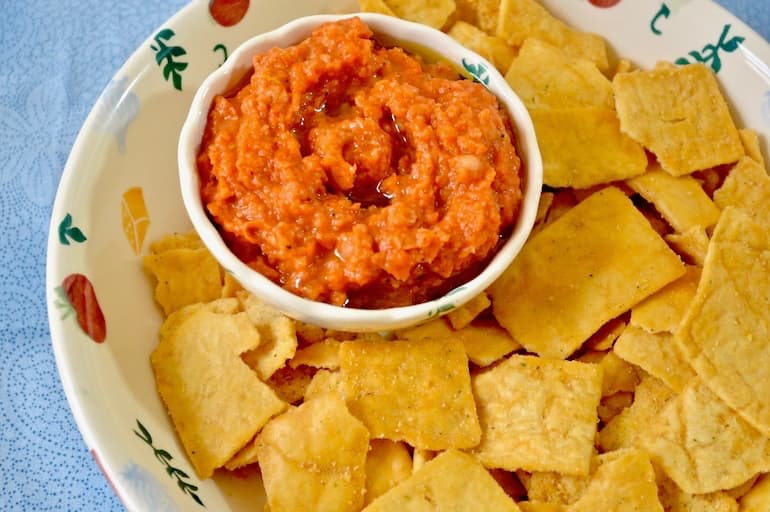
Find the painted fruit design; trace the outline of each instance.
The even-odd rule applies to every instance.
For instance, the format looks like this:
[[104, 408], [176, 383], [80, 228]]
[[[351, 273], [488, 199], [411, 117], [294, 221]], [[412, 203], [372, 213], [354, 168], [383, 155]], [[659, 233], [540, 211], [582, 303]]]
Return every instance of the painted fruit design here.
[[144, 199], [143, 192], [141, 187], [132, 187], [125, 191], [122, 197], [121, 206], [121, 210], [122, 226], [124, 234], [131, 247], [136, 255], [141, 254], [142, 249], [147, 230], [150, 224], [150, 220]]
[[105, 319], [92, 284], [85, 275], [75, 273], [68, 276], [64, 279], [60, 288], [62, 293], [75, 313], [80, 328], [96, 343], [104, 343], [106, 336], [106, 326]]
[[249, 7], [249, 0], [210, 0], [209, 5], [209, 11], [213, 19], [219, 24], [226, 27], [232, 26], [240, 22], [244, 17]]
[[619, 0], [589, 0], [589, 2], [593, 5], [597, 7], [603, 8], [607, 8], [612, 7], [616, 5], [621, 1]]

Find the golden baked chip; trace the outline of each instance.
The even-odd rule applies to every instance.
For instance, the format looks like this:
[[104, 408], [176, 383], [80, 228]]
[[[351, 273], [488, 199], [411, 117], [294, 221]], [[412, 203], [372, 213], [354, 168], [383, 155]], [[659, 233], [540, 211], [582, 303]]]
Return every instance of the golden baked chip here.
[[645, 172], [647, 165], [647, 157], [642, 147], [620, 131], [617, 117], [613, 110], [596, 107], [577, 107], [560, 109], [538, 108], [529, 110], [537, 135], [543, 162], [543, 183], [547, 186], [585, 188], [637, 176]]
[[455, 4], [454, 0], [384, 0], [388, 7], [400, 18], [430, 26], [439, 30], [446, 25], [455, 10]]
[[555, 17], [536, 0], [501, 0], [500, 5], [499, 17], [496, 34], [514, 46], [520, 46], [528, 38], [536, 38], [551, 44], [559, 48], [568, 56], [574, 58], [583, 58], [594, 62], [600, 70], [604, 71], [609, 67], [605, 42], [603, 38], [595, 34], [581, 32], [567, 25]]
[[174, 233], [164, 236], [150, 244], [150, 254], [159, 254], [168, 250], [181, 249], [193, 249], [205, 248], [196, 231], [191, 231], [184, 233]]
[[469, 448], [477, 444], [481, 434], [471, 389], [467, 358], [462, 344], [458, 339], [440, 339], [381, 341], [349, 341], [342, 344], [339, 356], [345, 395], [350, 411], [367, 426], [373, 438], [385, 438], [397, 441], [405, 441], [417, 448], [437, 450], [449, 448]]
[[482, 431], [481, 443], [472, 450], [487, 468], [522, 469], [529, 471], [555, 471], [567, 474], [582, 475], [588, 474], [596, 430], [597, 418], [596, 410], [601, 395], [602, 371], [597, 365], [527, 356], [514, 355], [492, 368], [476, 375], [472, 379]]
[[595, 454], [591, 458], [589, 474], [583, 475], [566, 475], [554, 472], [533, 472], [530, 477], [527, 490], [529, 500], [552, 503], [562, 505], [569, 505], [577, 501], [583, 494], [600, 463], [599, 455]]
[[633, 403], [634, 395], [632, 392], [625, 391], [621, 391], [614, 394], [602, 398], [597, 410], [600, 421], [604, 424], [610, 423], [610, 421]]
[[719, 217], [720, 211], [694, 178], [688, 175], [675, 177], [655, 166], [642, 175], [626, 180], [626, 183], [646, 200], [654, 205], [656, 209], [663, 217], [676, 231], [683, 232], [694, 226], [702, 226], [708, 229], [715, 225]]
[[751, 158], [764, 168], [765, 162], [760, 145], [759, 136], [757, 132], [751, 129], [738, 129], [742, 141], [746, 155]]
[[446, 33], [452, 37], [464, 46], [477, 53], [488, 61], [501, 73], [505, 73], [515, 56], [515, 50], [505, 41], [497, 37], [489, 35], [477, 27], [463, 21], [456, 21]]
[[412, 459], [405, 444], [400, 442], [395, 442], [385, 439], [371, 439], [366, 461], [366, 485], [365, 504], [369, 504], [376, 498], [389, 490], [402, 481], [410, 477], [412, 473]]
[[498, 22], [499, 8], [500, 0], [456, 0], [456, 13], [459, 19], [476, 26], [488, 34], [494, 34], [496, 30]]
[[225, 464], [239, 450], [247, 444], [269, 419], [286, 408], [286, 404], [242, 362], [238, 355], [259, 345], [259, 334], [244, 313], [232, 314], [216, 313], [204, 307], [198, 307], [191, 314], [183, 310], [177, 313], [186, 317], [180, 323], [172, 315], [167, 321], [177, 325], [173, 330], [164, 329], [157, 346], [150, 357], [158, 391], [168, 410], [169, 414], [197, 474], [202, 478], [209, 478], [215, 469]]
[[256, 444], [255, 439], [251, 441], [234, 455], [229, 461], [224, 464], [224, 467], [228, 470], [232, 471], [258, 462], [257, 451], [257, 446]]
[[569, 189], [561, 189], [556, 191], [544, 221], [544, 226], [553, 223], [570, 210], [579, 202], [576, 197], [575, 190]]
[[433, 512], [437, 510], [513, 512], [520, 511], [514, 501], [509, 497], [480, 463], [472, 456], [453, 449], [449, 449], [424, 465], [422, 469], [375, 500], [363, 510], [367, 512]]
[[499, 360], [505, 356], [521, 348], [521, 345], [514, 340], [507, 331], [492, 323], [473, 323], [455, 332], [454, 336], [462, 341], [469, 360], [481, 367], [487, 366]]
[[684, 275], [633, 307], [631, 311], [630, 324], [643, 329], [651, 333], [665, 332], [674, 333], [679, 325], [695, 295], [701, 274], [701, 268], [694, 266], [688, 266]]
[[339, 350], [342, 342], [331, 338], [328, 338], [320, 342], [314, 343], [297, 350], [293, 358], [289, 360], [288, 364], [295, 368], [302, 365], [306, 365], [316, 368], [322, 368], [334, 370], [339, 368]]
[[527, 242], [515, 260], [488, 291], [492, 301], [494, 316], [525, 349], [545, 357], [566, 358], [603, 325], [683, 274], [686, 268], [623, 193], [615, 187], [606, 187], [583, 201]]
[[304, 400], [306, 401], [326, 393], [332, 393], [344, 399], [345, 396], [341, 372], [337, 371], [333, 371], [322, 369], [316, 372], [305, 390]]
[[667, 402], [675, 396], [672, 390], [661, 381], [651, 376], [644, 376], [635, 391], [633, 403], [610, 421], [599, 433], [597, 441], [598, 446], [605, 452], [625, 448], [633, 448], [641, 446], [638, 438], [648, 430], [651, 423], [657, 416], [659, 412]]
[[687, 383], [694, 377], [695, 373], [684, 358], [672, 334], [666, 332], [656, 333], [649, 333], [630, 324], [617, 341], [614, 348], [615, 353], [628, 362], [640, 367], [653, 376], [659, 379], [676, 392], [681, 392]]
[[708, 493], [737, 486], [758, 472], [770, 470], [770, 440], [745, 421], [712, 393], [701, 379], [695, 378], [687, 386], [680, 395], [666, 404], [641, 438], [642, 445], [648, 450], [652, 458], [683, 491], [694, 494]]
[[536, 501], [529, 500], [518, 503], [521, 512], [564, 512], [567, 510], [566, 506], [559, 504]]
[[752, 488], [745, 495], [740, 498], [740, 512], [765, 512], [770, 509], [770, 472], [760, 477]]
[[616, 107], [622, 130], [655, 154], [664, 170], [674, 176], [678, 176], [736, 161], [744, 155], [743, 145], [712, 70], [701, 63], [684, 66], [617, 74], [613, 80]]
[[732, 488], [725, 490], [724, 493], [737, 500], [748, 492], [752, 488], [762, 474], [756, 474], [744, 482], [744, 483]]
[[549, 108], [598, 107], [614, 110], [614, 102], [611, 83], [596, 66], [592, 61], [568, 56], [558, 48], [538, 39], [529, 39], [524, 41], [517, 56], [507, 70], [504, 78], [528, 108]]
[[604, 351], [609, 350], [626, 327], [628, 321], [623, 317], [616, 317], [607, 322], [586, 341], [585, 347], [594, 351]]
[[658, 489], [658, 495], [661, 503], [666, 511], [673, 512], [738, 512], [738, 505], [734, 498], [723, 492], [716, 492], [704, 494], [691, 494], [683, 492], [673, 481], [668, 478], [662, 470], [656, 468], [656, 478]]
[[429, 461], [436, 457], [438, 452], [431, 450], [427, 450], [419, 448], [414, 448], [412, 456], [412, 475], [418, 471]]
[[397, 332], [397, 338], [412, 340], [429, 339], [439, 339], [454, 338], [462, 341], [468, 359], [478, 366], [487, 366], [508, 354], [520, 349], [521, 345], [514, 340], [508, 332], [496, 325], [485, 323], [474, 323], [456, 331], [452, 330], [442, 317], [423, 324]]
[[506, 470], [493, 468], [488, 470], [489, 473], [506, 493], [509, 496], [516, 501], [520, 500], [526, 496], [527, 492], [523, 485], [518, 478], [515, 473]]
[[750, 158], [744, 157], [731, 170], [721, 187], [714, 192], [714, 201], [722, 209], [732, 206], [743, 210], [749, 215], [760, 221], [766, 222], [770, 217], [767, 206], [770, 202], [770, 177], [762, 166]]
[[599, 363], [603, 371], [602, 390], [602, 397], [610, 396], [619, 392], [633, 392], [641, 380], [641, 375], [636, 367], [618, 356], [613, 350], [604, 355]]
[[658, 499], [654, 471], [648, 455], [640, 450], [626, 450], [599, 456], [601, 463], [594, 474], [581, 498], [568, 508], [569, 512], [594, 512], [602, 510], [612, 511], [663, 512], [663, 508]]
[[712, 237], [697, 293], [676, 334], [684, 355], [695, 371], [712, 391], [757, 429], [770, 437], [770, 345], [767, 341], [770, 328], [770, 233], [766, 225], [755, 222], [740, 210], [728, 206], [723, 212]]
[[297, 342], [294, 321], [282, 314], [253, 295], [245, 292], [237, 292], [237, 296], [250, 320], [260, 332], [261, 342], [258, 348], [243, 354], [244, 361], [257, 372], [261, 379], [266, 380], [296, 354]]
[[471, 323], [478, 315], [489, 307], [491, 303], [486, 293], [482, 292], [462, 306], [448, 313], [447, 318], [454, 329], [460, 329]]
[[396, 16], [395, 12], [389, 7], [384, 0], [358, 0], [359, 7], [362, 12], [371, 12], [393, 16]]
[[530, 237], [537, 233], [544, 224], [547, 216], [556, 195], [552, 192], [544, 191], [541, 193], [536, 214], [534, 223]]
[[316, 371], [315, 368], [308, 366], [299, 366], [297, 367], [285, 366], [275, 372], [266, 382], [276, 393], [278, 397], [288, 403], [293, 404], [302, 401], [306, 393], [308, 387]]
[[351, 415], [341, 398], [328, 394], [308, 401], [271, 420], [257, 437], [258, 458], [269, 508], [273, 512], [289, 512], [307, 510], [360, 511], [364, 502], [366, 475], [366, 458], [369, 447], [369, 434], [361, 422]]
[[161, 306], [166, 316], [182, 307], [195, 303], [212, 301], [221, 297], [222, 293], [222, 272], [219, 265], [206, 248], [191, 249], [187, 248], [174, 248], [148, 254], [144, 259], [144, 267], [156, 278], [155, 299]]
[[694, 226], [682, 233], [673, 233], [665, 235], [664, 239], [671, 245], [673, 249], [687, 261], [695, 265], [702, 267], [704, 263], [709, 241], [705, 228], [702, 226]]
[[238, 292], [243, 290], [241, 285], [230, 273], [225, 271], [223, 274], [223, 283], [222, 288], [221, 297], [226, 298], [232, 298], [236, 297]]

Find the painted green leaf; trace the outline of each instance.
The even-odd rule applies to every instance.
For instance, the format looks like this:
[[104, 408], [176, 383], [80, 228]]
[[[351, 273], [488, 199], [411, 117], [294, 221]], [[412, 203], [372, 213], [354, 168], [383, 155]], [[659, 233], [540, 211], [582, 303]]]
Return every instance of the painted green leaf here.
[[144, 426], [137, 418], [136, 422], [140, 432], [134, 431], [135, 434], [148, 444], [152, 446], [152, 437], [148, 430]]
[[83, 232], [77, 227], [71, 225], [73, 220], [71, 214], [67, 213], [64, 218], [60, 223], [58, 227], [58, 232], [59, 240], [62, 245], [70, 245], [70, 240], [79, 243], [84, 243], [87, 239]]
[[738, 46], [745, 41], [745, 38], [737, 36], [723, 44], [724, 49], [729, 52], [733, 52], [738, 49]]

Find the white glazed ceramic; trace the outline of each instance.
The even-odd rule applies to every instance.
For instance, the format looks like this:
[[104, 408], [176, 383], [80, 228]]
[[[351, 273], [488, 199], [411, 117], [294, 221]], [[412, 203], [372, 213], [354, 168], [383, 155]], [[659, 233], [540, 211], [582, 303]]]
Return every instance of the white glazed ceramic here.
[[203, 241], [218, 261], [248, 290], [287, 315], [311, 324], [339, 330], [382, 331], [402, 328], [451, 311], [478, 295], [495, 281], [520, 251], [533, 226], [542, 184], [542, 163], [531, 119], [521, 100], [512, 92], [499, 72], [483, 58], [467, 49], [442, 32], [426, 26], [379, 14], [360, 13], [359, 17], [375, 32], [399, 40], [405, 44], [414, 43], [440, 55], [460, 69], [464, 68], [498, 97], [512, 118], [524, 166], [523, 197], [518, 220], [509, 238], [482, 272], [474, 278], [434, 300], [414, 305], [381, 309], [361, 309], [340, 307], [303, 298], [284, 289], [249, 267], [230, 251], [207, 214], [201, 200], [196, 159], [210, 106], [215, 96], [224, 92], [251, 68], [253, 56], [273, 48], [293, 45], [308, 37], [320, 24], [341, 19], [348, 16], [319, 15], [300, 18], [270, 32], [251, 38], [237, 49], [223, 66], [218, 68], [205, 80], [193, 99], [190, 110], [181, 131], [178, 157], [182, 198], [193, 225]]
[[[153, 32], [115, 76], [89, 115], [73, 148], [53, 208], [48, 253], [47, 284], [51, 336], [62, 383], [84, 441], [129, 511], [203, 511], [193, 494], [211, 511], [263, 511], [264, 494], [257, 477], [244, 480], [220, 474], [205, 482], [198, 479], [187, 460], [156, 391], [148, 359], [156, 343], [162, 316], [152, 298], [152, 286], [140, 267], [149, 242], [169, 232], [190, 230], [191, 226], [180, 194], [177, 166], [177, 141], [195, 91], [209, 74], [243, 41], [304, 15], [354, 13], [356, 0], [295, 0], [283, 2], [253, 0], [244, 20], [230, 28], [218, 25], [208, 13], [209, 0], [193, 0], [184, 9]], [[693, 52], [714, 67], [719, 56], [718, 78], [739, 124], [760, 132], [766, 156], [770, 128], [770, 46], [738, 20], [709, 0], [678, 0], [658, 2], [623, 0], [612, 8], [600, 9], [583, 0], [542, 0], [548, 8], [574, 26], [604, 35], [613, 51], [641, 67], [651, 67], [658, 60], [694, 59]], [[106, 338], [97, 344], [80, 327], [57, 292], [70, 275], [83, 275], [91, 284], [105, 319]], [[124, 236], [121, 224], [121, 203], [124, 192], [137, 186], [142, 189], [150, 223], [145, 241], [136, 254]], [[78, 228], [87, 239], [78, 243], [73, 228]], [[184, 48], [185, 55], [174, 56], [170, 48]], [[737, 37], [743, 42], [735, 47], [725, 44]], [[164, 58], [159, 66], [155, 56], [164, 51]]]

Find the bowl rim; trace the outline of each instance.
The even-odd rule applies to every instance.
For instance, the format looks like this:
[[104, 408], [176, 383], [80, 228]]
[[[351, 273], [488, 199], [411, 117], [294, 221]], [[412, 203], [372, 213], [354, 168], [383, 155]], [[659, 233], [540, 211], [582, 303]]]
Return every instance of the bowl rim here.
[[[196, 231], [213, 256], [245, 289], [292, 318], [326, 328], [362, 331], [379, 331], [403, 328], [449, 312], [482, 292], [498, 278], [521, 250], [533, 227], [542, 186], [542, 161], [533, 124], [526, 107], [491, 63], [441, 31], [424, 25], [377, 13], [354, 13], [339, 15], [314, 15], [297, 18], [271, 31], [254, 36], [237, 47], [224, 64], [208, 75], [196, 91], [180, 132], [177, 156], [180, 187], [185, 209]], [[512, 120], [521, 165], [522, 198], [513, 231], [483, 270], [473, 278], [435, 299], [411, 305], [376, 309], [349, 308], [311, 300], [292, 293], [249, 267], [230, 251], [215, 226], [206, 215], [199, 190], [200, 181], [197, 169], [197, 155], [212, 99], [251, 69], [251, 56], [277, 46], [286, 47], [305, 39], [318, 25], [357, 16], [374, 31], [386, 34], [406, 43], [418, 44], [458, 65], [464, 57], [485, 64], [488, 80], [484, 84], [502, 103]]]

